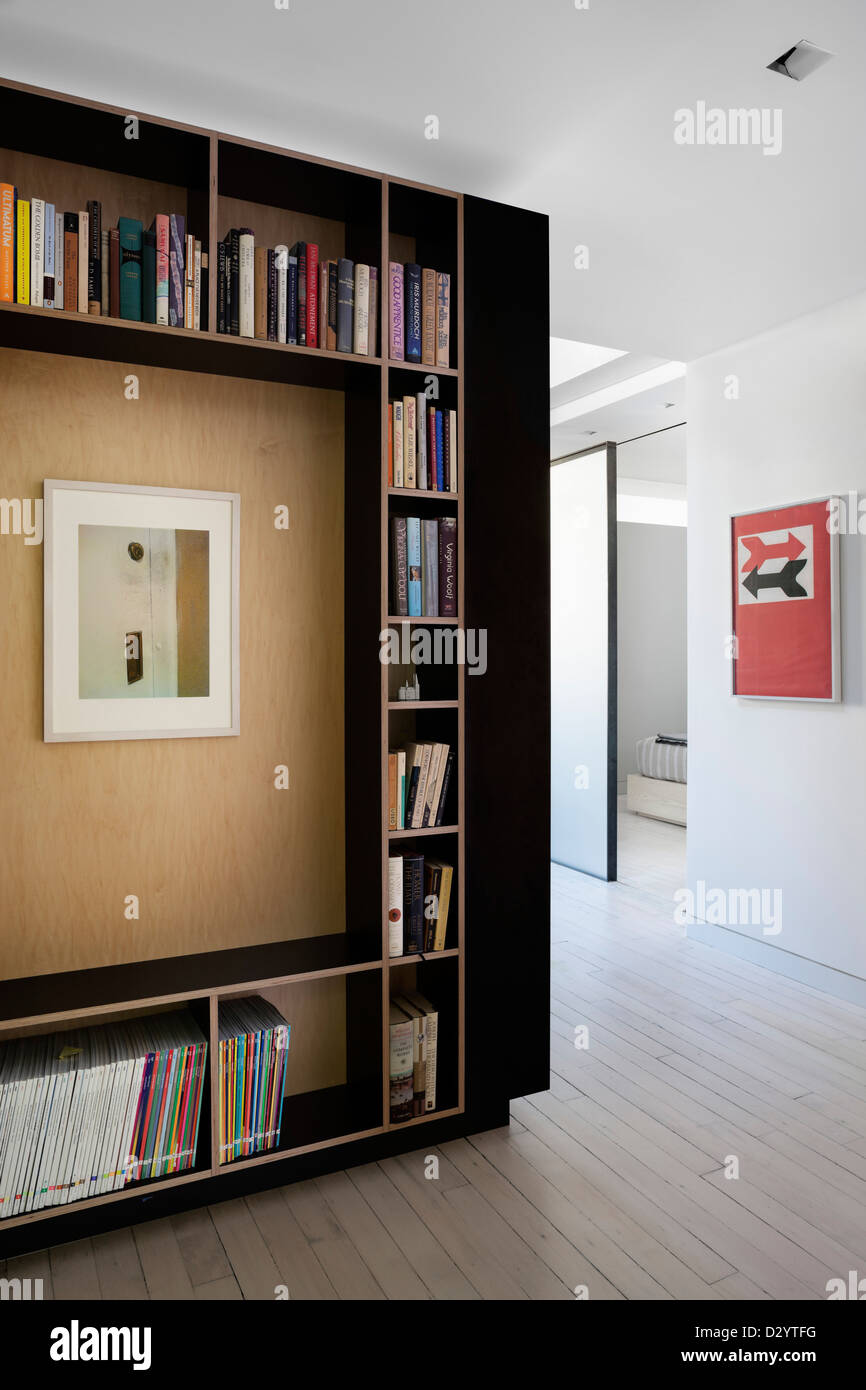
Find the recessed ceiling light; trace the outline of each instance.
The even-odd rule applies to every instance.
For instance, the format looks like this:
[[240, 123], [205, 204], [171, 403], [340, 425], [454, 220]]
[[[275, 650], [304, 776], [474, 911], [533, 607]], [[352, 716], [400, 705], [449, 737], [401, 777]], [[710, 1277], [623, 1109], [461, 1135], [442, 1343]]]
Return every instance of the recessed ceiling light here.
[[834, 55], [805, 40], [801, 41], [768, 65], [768, 69], [797, 81], [801, 81], [829, 61]]

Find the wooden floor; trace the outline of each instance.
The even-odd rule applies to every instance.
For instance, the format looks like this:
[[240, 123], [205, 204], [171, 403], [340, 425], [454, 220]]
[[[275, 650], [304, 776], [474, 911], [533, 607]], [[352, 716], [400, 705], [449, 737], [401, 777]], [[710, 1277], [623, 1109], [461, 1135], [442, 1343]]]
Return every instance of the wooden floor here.
[[[553, 868], [552, 1086], [547, 1092], [514, 1103], [512, 1126], [442, 1146], [437, 1180], [424, 1177], [427, 1150], [6, 1262], [6, 1276], [44, 1277], [46, 1298], [272, 1299], [279, 1284], [295, 1299], [572, 1299], [581, 1285], [592, 1299], [826, 1299], [826, 1282], [866, 1268], [866, 1011], [685, 939], [664, 896], [622, 884], [607, 884]], [[574, 1029], [588, 1028], [588, 1047], [575, 1048]]]

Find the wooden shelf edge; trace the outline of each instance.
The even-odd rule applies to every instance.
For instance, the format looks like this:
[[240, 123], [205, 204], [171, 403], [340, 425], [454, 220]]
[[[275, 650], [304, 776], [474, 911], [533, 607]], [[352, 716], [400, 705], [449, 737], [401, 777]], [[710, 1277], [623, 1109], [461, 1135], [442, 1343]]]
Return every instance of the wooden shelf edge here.
[[0, 1242], [4, 1231], [53, 1217], [85, 1210], [111, 1202], [137, 1196], [148, 1196], [154, 1191], [177, 1187], [183, 1184], [212, 1177], [216, 1174], [213, 1168], [190, 1172], [134, 1184], [115, 1192], [106, 1193], [79, 1201], [44, 1208], [39, 1211], [24, 1213], [17, 1216], [0, 1220]]
[[442, 1110], [435, 1110], [420, 1116], [415, 1116], [408, 1120], [392, 1123], [390, 1119], [386, 1127], [387, 1132], [393, 1132], [424, 1124], [436, 1120], [454, 1116], [464, 1113], [464, 1106], [455, 1106]]
[[418, 372], [435, 376], [446, 376], [455, 378], [459, 377], [459, 368], [445, 367], [407, 361], [398, 361], [391, 359], [385, 359], [385, 365], [391, 369]]
[[422, 953], [417, 953], [396, 957], [390, 957], [388, 961], [389, 968], [408, 964], [434, 962], [439, 960], [456, 958], [460, 956], [460, 947], [437, 951], [433, 951]]
[[387, 706], [388, 712], [410, 710], [459, 709], [459, 702], [456, 698], [446, 700], [424, 700], [388, 701]]
[[387, 831], [389, 839], [398, 839], [415, 838], [427, 836], [459, 833], [459, 826], [455, 825], [447, 825], [449, 826], [415, 828], [391, 831]]
[[459, 502], [459, 494], [455, 491], [451, 491], [434, 489], [404, 488], [388, 485], [387, 491], [389, 496], [410, 499], [415, 498], [438, 499]]
[[437, 625], [454, 625], [462, 628], [462, 619], [458, 617], [424, 616], [410, 616], [388, 615], [385, 620], [387, 626], [395, 625], [410, 624], [418, 626]]
[[229, 1172], [260, 1165], [353, 1142], [385, 1133], [387, 1128], [382, 1124], [364, 1130], [342, 1134], [334, 1137], [287, 1149], [280, 1149], [219, 1165], [213, 1170], [214, 1176], [220, 1176]]

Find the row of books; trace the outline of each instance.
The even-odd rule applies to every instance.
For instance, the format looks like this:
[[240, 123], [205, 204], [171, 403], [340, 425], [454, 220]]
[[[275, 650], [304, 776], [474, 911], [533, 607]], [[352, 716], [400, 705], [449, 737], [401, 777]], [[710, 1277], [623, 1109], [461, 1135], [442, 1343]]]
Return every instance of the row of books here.
[[273, 1005], [259, 996], [251, 997], [221, 1001], [219, 1007], [219, 1061], [218, 1084], [219, 1108], [218, 1126], [219, 1162], [224, 1163], [279, 1147], [281, 1118], [291, 1027]]
[[391, 616], [457, 617], [457, 522], [455, 517], [425, 518], [395, 516], [390, 518], [390, 554]]
[[389, 751], [388, 760], [388, 830], [422, 829], [441, 825], [454, 762], [455, 750], [447, 743], [425, 742], [411, 742], [407, 747]]
[[378, 268], [343, 258], [320, 261], [318, 244], [301, 242], [269, 248], [256, 245], [254, 230], [246, 227], [231, 229], [217, 247], [217, 331], [225, 334], [368, 356], [376, 356], [378, 329]]
[[414, 263], [404, 264], [389, 262], [388, 314], [389, 358], [394, 361], [418, 362], [435, 367], [450, 367], [450, 331], [451, 277], [448, 273], [422, 267]]
[[0, 1216], [7, 1218], [116, 1191], [134, 1181], [189, 1170], [195, 1163], [202, 1100], [207, 1074], [207, 1043], [191, 1014], [184, 1009], [57, 1034], [17, 1039], [0, 1046]]
[[4, 183], [0, 185], [0, 301], [194, 329], [207, 327], [208, 257], [199, 240], [186, 232], [183, 214], [157, 214], [147, 231], [139, 219], [120, 217], [116, 228], [104, 227], [101, 202], [92, 199], [78, 212], [59, 212], [55, 205], [40, 198], [20, 199], [14, 185]]
[[457, 416], [455, 410], [443, 410], [430, 405], [424, 392], [388, 403], [388, 485], [446, 492], [457, 492]]
[[420, 994], [408, 990], [391, 997], [389, 1014], [390, 1034], [390, 1119], [392, 1123], [401, 1123], [434, 1110], [436, 1106], [438, 1011]]
[[445, 947], [454, 866], [413, 851], [407, 851], [401, 856], [389, 857], [388, 868], [389, 898], [388, 902], [389, 954], [391, 958], [417, 954], [426, 954], [443, 951]]

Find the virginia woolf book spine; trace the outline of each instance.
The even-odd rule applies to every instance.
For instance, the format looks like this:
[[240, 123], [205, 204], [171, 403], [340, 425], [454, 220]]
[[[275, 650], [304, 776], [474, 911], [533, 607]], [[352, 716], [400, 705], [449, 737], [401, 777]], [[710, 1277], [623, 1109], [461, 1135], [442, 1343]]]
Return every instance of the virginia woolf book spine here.
[[439, 519], [439, 614], [444, 617], [457, 617], [457, 522], [455, 517], [444, 517]]
[[421, 268], [419, 264], [410, 263], [405, 266], [406, 331], [405, 348], [405, 357], [407, 361], [420, 362], [422, 345], [422, 299]]
[[402, 264], [390, 262], [389, 269], [388, 316], [389, 327], [388, 350], [390, 359], [396, 361], [405, 361], [404, 318], [404, 270]]

